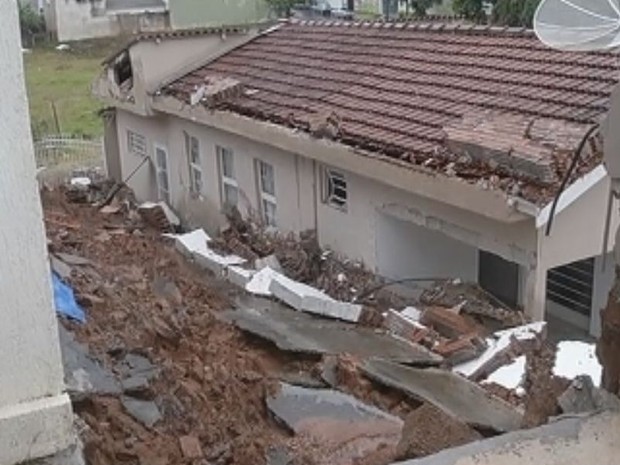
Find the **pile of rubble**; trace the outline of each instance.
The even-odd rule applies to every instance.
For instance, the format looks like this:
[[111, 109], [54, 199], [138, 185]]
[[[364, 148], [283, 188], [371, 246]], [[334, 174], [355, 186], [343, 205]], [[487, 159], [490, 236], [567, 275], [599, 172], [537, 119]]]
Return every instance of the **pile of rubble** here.
[[[559, 414], [615, 407], [614, 401], [596, 388], [601, 379], [590, 344], [568, 342], [552, 348], [545, 343], [545, 323], [526, 323], [469, 286], [456, 282], [438, 283], [415, 301], [363, 299], [384, 284], [359, 265], [344, 262], [320, 249], [312, 235], [282, 237], [239, 223], [214, 240], [201, 229], [182, 233], [178, 220], [165, 204], [137, 205], [129, 192], [122, 191], [112, 199], [104, 188], [87, 186], [80, 197], [63, 189], [42, 192], [52, 268], [73, 293], [86, 318], [84, 325], [62, 318], [61, 336], [67, 386], [79, 417], [87, 459], [91, 465], [132, 464], [200, 464], [383, 465], [542, 423]], [[374, 314], [373, 325], [361, 324], [368, 313]]]

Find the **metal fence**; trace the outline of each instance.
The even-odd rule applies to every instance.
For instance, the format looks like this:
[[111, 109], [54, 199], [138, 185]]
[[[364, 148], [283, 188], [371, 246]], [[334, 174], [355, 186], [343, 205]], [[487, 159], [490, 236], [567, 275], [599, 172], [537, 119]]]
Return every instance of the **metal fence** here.
[[49, 135], [34, 141], [34, 150], [39, 179], [49, 183], [55, 183], [64, 182], [72, 176], [81, 175], [86, 175], [91, 172], [104, 174], [105, 168], [104, 144], [102, 139], [88, 139], [64, 135]]

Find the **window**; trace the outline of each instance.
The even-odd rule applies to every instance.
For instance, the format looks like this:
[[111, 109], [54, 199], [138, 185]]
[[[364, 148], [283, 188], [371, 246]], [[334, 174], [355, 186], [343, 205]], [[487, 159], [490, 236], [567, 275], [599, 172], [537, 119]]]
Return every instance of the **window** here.
[[594, 285], [594, 259], [590, 258], [554, 268], [548, 271], [547, 278], [547, 295], [548, 299], [569, 309], [588, 317], [591, 315], [593, 287]]
[[276, 206], [274, 169], [272, 165], [259, 160], [256, 161], [258, 179], [259, 195], [259, 202], [261, 211], [265, 224], [269, 226], [276, 226]]
[[347, 207], [347, 182], [343, 173], [332, 169], [326, 168], [324, 171], [324, 202], [329, 205], [341, 210], [346, 211]]
[[202, 192], [203, 184], [203, 177], [200, 156], [199, 143], [197, 138], [189, 135], [188, 133], [184, 132], [185, 148], [189, 166], [190, 184], [190, 190], [194, 193], [199, 194]]
[[170, 203], [170, 195], [168, 171], [168, 162], [166, 149], [160, 146], [155, 146], [156, 170], [158, 193], [158, 198], [167, 202]]
[[222, 202], [223, 206], [232, 207], [236, 207], [238, 203], [238, 186], [235, 175], [234, 164], [234, 155], [231, 149], [220, 147], [218, 145], [216, 149], [219, 162]]
[[142, 135], [127, 129], [127, 146], [129, 152], [140, 157], [144, 157], [147, 155], [146, 138]]

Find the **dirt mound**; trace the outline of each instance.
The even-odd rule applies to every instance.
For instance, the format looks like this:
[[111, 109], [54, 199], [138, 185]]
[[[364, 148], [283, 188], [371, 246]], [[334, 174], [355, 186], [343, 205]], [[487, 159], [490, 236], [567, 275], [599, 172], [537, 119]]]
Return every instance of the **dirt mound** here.
[[434, 454], [444, 449], [454, 447], [482, 439], [482, 435], [471, 427], [430, 404], [424, 404], [406, 417], [402, 438], [397, 448], [397, 459], [404, 460]]

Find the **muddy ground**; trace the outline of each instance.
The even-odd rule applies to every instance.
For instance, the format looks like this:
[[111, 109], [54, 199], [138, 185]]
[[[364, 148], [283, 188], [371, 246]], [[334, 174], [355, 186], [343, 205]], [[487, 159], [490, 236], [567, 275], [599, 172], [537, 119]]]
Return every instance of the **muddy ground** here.
[[[135, 212], [125, 207], [115, 213], [104, 214], [89, 204], [69, 202], [62, 190], [41, 192], [50, 251], [73, 254], [91, 260], [88, 266], [74, 266], [69, 282], [87, 313], [88, 322], [84, 325], [60, 320], [108, 369], [113, 370], [123, 356], [130, 352], [144, 355], [162, 371], [142, 396], [157, 403], [164, 418], [149, 428], [128, 415], [118, 396], [93, 395], [75, 402], [74, 407], [81, 420], [86, 459], [90, 465], [264, 464], [266, 456], [282, 445], [291, 452], [291, 464], [309, 465], [325, 463], [322, 446], [309, 438], [296, 437], [272, 416], [265, 404], [265, 397], [277, 391], [280, 380], [302, 379], [320, 384], [324, 363], [330, 363], [333, 368], [335, 387], [404, 420], [423, 405], [400, 392], [376, 384], [363, 377], [357, 367], [359, 360], [345, 355], [322, 360], [319, 356], [285, 353], [261, 339], [250, 336], [218, 318], [218, 313], [233, 307], [240, 291], [196, 267], [175, 250], [172, 241], [143, 223]], [[396, 459], [424, 455], [480, 437], [477, 432], [457, 425], [453, 428], [433, 428], [412, 432], [406, 448], [385, 447], [351, 463], [361, 465], [385, 465]], [[533, 403], [528, 409], [531, 425], [538, 424], [551, 407]], [[198, 451], [182, 450], [181, 441], [186, 435], [197, 442]], [[434, 416], [430, 408], [418, 412], [421, 418]], [[535, 386], [545, 384], [534, 376], [529, 378]]]

